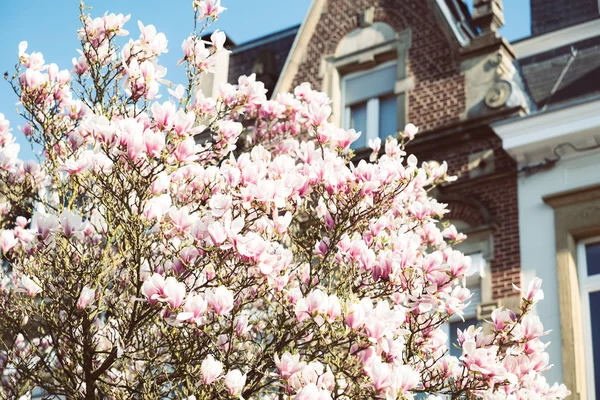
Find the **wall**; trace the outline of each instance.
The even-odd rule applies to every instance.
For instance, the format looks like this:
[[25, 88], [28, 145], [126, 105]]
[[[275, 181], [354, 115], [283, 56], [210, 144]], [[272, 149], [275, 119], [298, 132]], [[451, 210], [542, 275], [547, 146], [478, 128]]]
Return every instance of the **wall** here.
[[527, 177], [519, 177], [518, 188], [520, 236], [521, 260], [524, 287], [535, 275], [543, 279], [543, 289], [546, 297], [536, 310], [543, 322], [546, 330], [553, 330], [545, 339], [552, 342], [548, 349], [554, 368], [545, 374], [550, 382], [562, 381], [562, 363], [561, 338], [557, 274], [557, 262], [555, 248], [555, 237], [554, 210], [543, 202], [541, 197], [587, 186], [600, 182], [600, 176], [597, 169], [600, 164], [600, 153], [596, 152], [575, 157], [559, 163], [554, 169]]
[[[519, 211], [517, 203], [517, 182], [515, 161], [503, 150], [501, 140], [490, 132], [482, 132], [439, 146], [434, 150], [416, 153], [420, 160], [448, 161], [449, 173], [460, 177], [457, 181], [441, 190], [442, 198], [452, 196], [475, 201], [489, 213], [489, 221], [485, 221], [476, 211], [458, 202], [449, 202], [450, 213], [447, 218], [463, 220], [474, 226], [493, 223], [493, 257], [491, 261], [492, 281], [492, 299], [499, 299], [516, 295], [513, 284], [520, 285], [519, 232]], [[474, 173], [467, 170], [470, 155], [487, 150], [493, 150], [493, 166], [490, 173], [475, 177], [469, 177]]]

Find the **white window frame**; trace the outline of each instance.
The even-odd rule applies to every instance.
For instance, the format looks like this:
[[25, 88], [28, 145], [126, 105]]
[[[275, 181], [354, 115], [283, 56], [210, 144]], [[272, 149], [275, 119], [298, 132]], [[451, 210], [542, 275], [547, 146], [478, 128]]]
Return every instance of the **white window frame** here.
[[[380, 104], [379, 97], [396, 96], [395, 87], [391, 87], [389, 93], [386, 92], [378, 97], [368, 99], [366, 102], [367, 113], [366, 120], [366, 132], [361, 132], [365, 137], [365, 148], [368, 148], [369, 141], [379, 137], [379, 116]], [[362, 102], [350, 104], [346, 104], [345, 100], [346, 96], [346, 86], [348, 81], [361, 76], [370, 74], [374, 72], [397, 64], [397, 60], [393, 60], [378, 65], [369, 69], [351, 73], [344, 75], [341, 80], [341, 93], [342, 115], [342, 124], [345, 129], [351, 129], [351, 107]]]
[[[578, 273], [582, 310], [582, 315], [584, 334], [584, 348], [593, 349], [593, 342], [591, 324], [591, 313], [589, 301], [589, 294], [593, 292], [600, 291], [600, 274], [592, 276], [587, 276], [587, 262], [585, 246], [591, 243], [600, 243], [600, 236], [596, 236], [580, 241], [578, 244], [577, 254], [578, 260]], [[586, 368], [587, 396], [589, 400], [596, 400], [595, 391], [594, 368], [593, 350], [585, 352]]]

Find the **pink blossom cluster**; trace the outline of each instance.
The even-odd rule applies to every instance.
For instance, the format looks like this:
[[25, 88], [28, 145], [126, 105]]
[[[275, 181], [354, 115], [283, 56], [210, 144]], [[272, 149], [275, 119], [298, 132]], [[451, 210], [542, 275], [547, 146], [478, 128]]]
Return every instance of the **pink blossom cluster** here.
[[[199, 75], [211, 72], [213, 56], [224, 48], [225, 36], [217, 31], [206, 44], [198, 33], [183, 41], [183, 62], [188, 73], [188, 90], [177, 86], [163, 102], [158, 100], [164, 69], [157, 63], [168, 42], [152, 25], [138, 24], [142, 35], [117, 51], [116, 37], [129, 35], [123, 27], [129, 16], [107, 14], [101, 18], [83, 17], [81, 57], [74, 62], [73, 74], [46, 63], [40, 53], [26, 54], [24, 44], [14, 85], [21, 99], [28, 137], [45, 148], [39, 164], [23, 164], [17, 157], [18, 147], [4, 118], [0, 113], [0, 183], [13, 194], [0, 199], [0, 249], [10, 268], [2, 275], [0, 287], [0, 330], [13, 340], [0, 350], [1, 395], [22, 396], [36, 387], [56, 396], [96, 398], [149, 398], [342, 399], [410, 399], [418, 395], [497, 399], [565, 398], [569, 393], [564, 386], [547, 384], [542, 373], [549, 368], [543, 326], [531, 307], [543, 297], [538, 279], [524, 292], [519, 311], [495, 310], [489, 323], [459, 331], [458, 343], [450, 344], [443, 327], [451, 317], [461, 317], [472, 296], [463, 280], [471, 271], [471, 260], [453, 247], [464, 238], [453, 226], [441, 226], [447, 207], [427, 194], [437, 185], [451, 180], [445, 163], [420, 162], [403, 147], [419, 131], [409, 124], [397, 138], [372, 143], [371, 161], [354, 159], [350, 146], [361, 134], [327, 122], [332, 111], [327, 97], [305, 85], [267, 101], [264, 85], [251, 76], [221, 87], [215, 99], [198, 90]], [[194, 1], [195, 16], [213, 21], [224, 9], [217, 0]], [[451, 344], [463, 350], [459, 358], [449, 355]], [[73, 80], [86, 89], [78, 91], [71, 86]]]

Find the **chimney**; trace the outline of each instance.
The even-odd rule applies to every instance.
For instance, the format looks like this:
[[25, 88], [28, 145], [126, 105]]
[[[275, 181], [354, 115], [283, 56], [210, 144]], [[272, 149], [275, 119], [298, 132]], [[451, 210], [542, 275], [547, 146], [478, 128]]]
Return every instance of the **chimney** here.
[[530, 0], [531, 7], [532, 35], [539, 35], [599, 17], [599, 4], [598, 0]]
[[475, 0], [472, 19], [474, 24], [481, 30], [481, 35], [486, 36], [490, 35], [495, 36], [498, 29], [504, 25], [504, 20], [502, 0]]

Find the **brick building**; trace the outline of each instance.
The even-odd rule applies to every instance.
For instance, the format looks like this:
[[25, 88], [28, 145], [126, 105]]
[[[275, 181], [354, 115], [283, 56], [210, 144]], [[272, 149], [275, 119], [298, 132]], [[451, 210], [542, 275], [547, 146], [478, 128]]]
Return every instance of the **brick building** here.
[[420, 127], [420, 133], [407, 149], [421, 160], [447, 160], [450, 172], [459, 176], [459, 180], [438, 189], [434, 195], [451, 208], [449, 219], [470, 237], [460, 249], [471, 256], [481, 272], [467, 282], [474, 294], [466, 322], [452, 321], [447, 331], [452, 341], [458, 328], [489, 316], [490, 310], [502, 304], [515, 309], [518, 296], [512, 285], [526, 286], [533, 276], [542, 276], [547, 299], [537, 311], [547, 329], [551, 329], [549, 352], [555, 368], [546, 374], [549, 381], [564, 381], [577, 399], [600, 399], [600, 326], [600, 236], [600, 185], [598, 146], [600, 142], [600, 24], [598, 0], [531, 0], [533, 36], [510, 44], [496, 32], [504, 23], [502, 0], [475, 0], [471, 11], [462, 0], [314, 0], [302, 24], [238, 46], [231, 45], [232, 52], [227, 59], [229, 74], [209, 82], [211, 86], [255, 72], [272, 94], [290, 91], [298, 84], [306, 81], [332, 98], [332, 122], [364, 133], [355, 146], [358, 157], [365, 156], [368, 139], [392, 135], [410, 121]]
[[[460, 248], [472, 257], [480, 273], [467, 281], [474, 295], [467, 313], [467, 322], [453, 321], [448, 328], [451, 339], [455, 339], [456, 328], [471, 324], [489, 316], [489, 311], [501, 304], [513, 307], [518, 299], [512, 285], [520, 285], [519, 238], [517, 199], [517, 164], [502, 147], [502, 142], [490, 126], [492, 122], [523, 114], [528, 110], [518, 72], [514, 65], [515, 56], [512, 48], [496, 31], [503, 24], [501, 2], [497, 0], [478, 1], [473, 16], [461, 0], [315, 0], [302, 24], [238, 46], [231, 44], [231, 52], [227, 61], [229, 76], [220, 80], [234, 82], [240, 74], [258, 73], [256, 78], [266, 80], [271, 93], [286, 92], [303, 82], [310, 82], [312, 87], [326, 92], [332, 100], [332, 120], [342, 126], [364, 132], [356, 147], [357, 157], [365, 156], [368, 138], [392, 136], [409, 121], [420, 127], [420, 132], [408, 149], [422, 160], [447, 160], [451, 172], [461, 179], [438, 189], [434, 196], [450, 205], [449, 219], [470, 237]], [[220, 79], [215, 79], [207, 89], [213, 91]]]
[[512, 284], [521, 285], [517, 189], [517, 164], [502, 147], [502, 142], [491, 127], [490, 123], [526, 113], [529, 108], [517, 68], [513, 49], [496, 31], [503, 23], [502, 5], [500, 1], [477, 1], [472, 15], [461, 0], [315, 0], [302, 24], [278, 82], [275, 92], [287, 92], [301, 82], [308, 81], [314, 87], [327, 93], [332, 100], [334, 123], [361, 131], [364, 137], [356, 149], [359, 156], [368, 139], [379, 136], [384, 139], [411, 121], [420, 127], [420, 132], [408, 149], [422, 160], [446, 160], [452, 173], [459, 175], [460, 179], [437, 190], [436, 198], [450, 205], [449, 219], [470, 237], [461, 249], [472, 256], [481, 273], [467, 283], [475, 295], [465, 323], [455, 320], [449, 328], [451, 339], [457, 328], [486, 317], [489, 310], [500, 304], [512, 306], [518, 298]]

